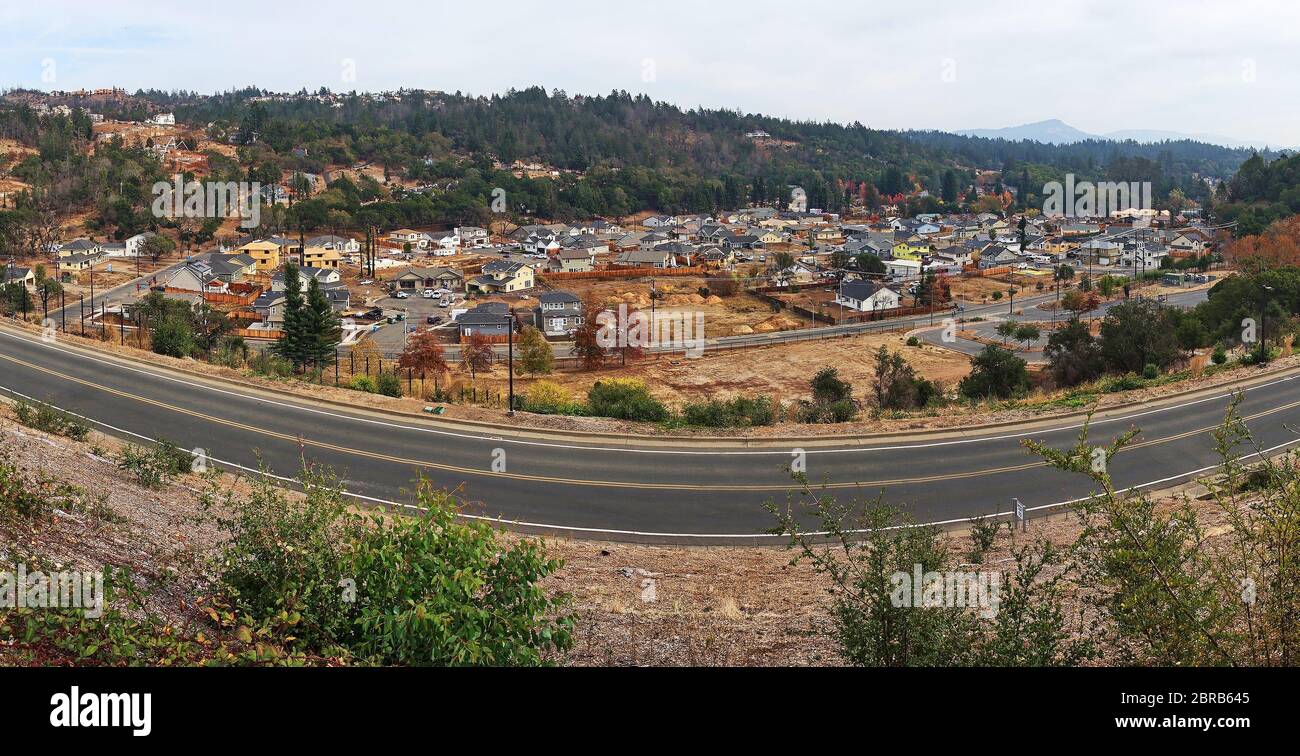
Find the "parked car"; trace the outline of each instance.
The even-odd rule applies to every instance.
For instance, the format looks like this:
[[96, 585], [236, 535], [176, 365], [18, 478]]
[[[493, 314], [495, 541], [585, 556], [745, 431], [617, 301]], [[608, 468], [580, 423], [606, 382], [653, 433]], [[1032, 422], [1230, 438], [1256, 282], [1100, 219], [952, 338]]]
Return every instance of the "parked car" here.
[[394, 294], [394, 298], [401, 299], [408, 299], [410, 296], [408, 292], [404, 291], [399, 291]]
[[434, 325], [438, 324], [442, 322], [442, 316], [437, 316], [431, 315], [426, 318], [426, 323], [430, 325]]
[[423, 298], [432, 299], [436, 296], [434, 290], [430, 289], [425, 289], [422, 294]]

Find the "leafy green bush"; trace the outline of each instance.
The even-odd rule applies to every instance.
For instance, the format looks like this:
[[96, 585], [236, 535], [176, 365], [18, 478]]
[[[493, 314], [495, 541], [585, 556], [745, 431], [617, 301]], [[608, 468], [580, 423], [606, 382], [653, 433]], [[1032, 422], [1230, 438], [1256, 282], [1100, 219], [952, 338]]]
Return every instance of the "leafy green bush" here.
[[355, 375], [347, 385], [353, 390], [369, 393], [375, 393], [378, 391], [376, 381], [367, 375]]
[[582, 403], [575, 402], [571, 394], [562, 386], [552, 381], [546, 380], [540, 380], [530, 386], [522, 399], [520, 408], [526, 411], [541, 414], [553, 414], [576, 415], [585, 414], [586, 410]]
[[259, 480], [246, 498], [228, 501], [234, 518], [224, 523], [232, 536], [219, 559], [223, 592], [236, 608], [257, 619], [287, 614], [298, 619], [293, 646], [317, 653], [350, 655], [363, 662], [387, 665], [543, 665], [572, 646], [573, 617], [564, 613], [568, 596], [550, 594], [541, 583], [563, 565], [547, 557], [542, 543], [531, 539], [506, 544], [488, 524], [460, 522], [452, 496], [421, 481], [416, 493], [424, 512], [411, 516], [364, 515], [351, 512], [334, 477], [307, 469], [301, 477], [306, 496], [292, 500], [265, 480]]
[[1145, 384], [1135, 374], [1126, 374], [1104, 382], [1102, 386], [1102, 390], [1107, 393], [1116, 393], [1143, 388]]
[[118, 464], [119, 469], [132, 473], [140, 485], [152, 489], [157, 489], [168, 483], [177, 471], [177, 463], [175, 457], [166, 449], [158, 447], [148, 448], [128, 444], [119, 457]]
[[397, 374], [393, 372], [380, 372], [375, 382], [375, 387], [376, 393], [390, 397], [400, 398], [402, 394], [401, 381]]
[[959, 383], [959, 389], [962, 395], [972, 399], [991, 398], [1005, 399], [1026, 394], [1031, 386], [1025, 361], [1003, 348], [995, 345], [989, 345], [971, 359], [972, 371]]
[[1216, 365], [1223, 365], [1227, 360], [1227, 352], [1222, 344], [1218, 344], [1213, 351], [1211, 357], [1211, 361]]
[[13, 407], [19, 423], [35, 429], [80, 441], [85, 439], [90, 434], [90, 426], [86, 421], [46, 403], [18, 400]]
[[910, 347], [916, 347], [920, 345], [919, 339], [915, 336], [911, 336], [906, 340], [906, 345]]
[[800, 421], [807, 423], [835, 423], [846, 422], [855, 418], [859, 410], [858, 402], [853, 398], [851, 383], [838, 378], [838, 369], [831, 367], [825, 367], [818, 371], [810, 382], [812, 393], [812, 401], [801, 401], [798, 414]]
[[1155, 380], [1159, 375], [1159, 369], [1155, 364], [1147, 363], [1143, 370], [1143, 377], [1148, 380]]
[[775, 420], [776, 413], [773, 401], [768, 396], [759, 396], [755, 398], [741, 397], [734, 397], [730, 399], [716, 399], [687, 403], [682, 410], [683, 420], [689, 425], [705, 427], [746, 427], [771, 425]]
[[598, 381], [589, 389], [587, 406], [589, 413], [594, 416], [639, 421], [659, 422], [669, 418], [669, 411], [663, 403], [651, 396], [644, 382], [636, 379], [615, 378]]

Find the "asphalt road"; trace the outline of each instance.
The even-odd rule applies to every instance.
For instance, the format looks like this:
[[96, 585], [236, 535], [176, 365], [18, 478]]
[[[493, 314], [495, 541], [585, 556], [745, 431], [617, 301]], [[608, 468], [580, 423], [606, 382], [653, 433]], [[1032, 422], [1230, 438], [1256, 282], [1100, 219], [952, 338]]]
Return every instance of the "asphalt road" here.
[[[274, 475], [293, 476], [301, 453], [340, 472], [350, 493], [367, 500], [410, 504], [412, 482], [421, 472], [437, 486], [458, 490], [470, 515], [505, 519], [526, 528], [614, 539], [731, 542], [755, 541], [773, 524], [764, 501], [784, 502], [792, 486], [788, 472], [794, 448], [649, 446], [627, 447], [612, 443], [499, 437], [479, 431], [299, 403], [288, 396], [259, 396], [72, 349], [5, 328], [0, 329], [0, 390], [48, 402], [90, 418], [115, 435], [169, 440], [186, 448], [202, 447], [220, 464], [256, 469], [261, 461]], [[1073, 444], [1078, 425], [1069, 421], [1056, 428], [1028, 432], [1006, 429], [955, 439], [807, 448], [808, 477], [842, 499], [870, 499], [880, 495], [926, 522], [953, 521], [1009, 509], [1017, 497], [1031, 510], [1088, 495], [1091, 482], [1046, 468], [1019, 445], [1023, 438], [1036, 438], [1063, 449]], [[1183, 478], [1216, 462], [1209, 432], [1223, 419], [1227, 392], [1189, 404], [1136, 411], [1094, 424], [1094, 440], [1108, 439], [1133, 425], [1143, 428], [1138, 445], [1113, 459], [1111, 471], [1118, 486], [1128, 487]], [[1248, 391], [1242, 408], [1263, 447], [1294, 443], [1298, 435], [1283, 425], [1300, 423], [1300, 381], [1286, 377]]]

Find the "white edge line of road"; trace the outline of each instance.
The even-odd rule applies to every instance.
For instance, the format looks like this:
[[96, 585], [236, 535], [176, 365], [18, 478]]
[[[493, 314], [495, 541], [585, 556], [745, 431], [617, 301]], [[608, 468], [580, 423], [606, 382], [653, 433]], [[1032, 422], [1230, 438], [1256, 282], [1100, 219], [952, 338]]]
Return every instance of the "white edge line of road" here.
[[[248, 399], [278, 407], [379, 426], [465, 439], [558, 449], [660, 455], [708, 456], [787, 456], [792, 452], [785, 450], [735, 450], [647, 449], [570, 444], [500, 437], [487, 432], [476, 434], [411, 425], [328, 411], [296, 403], [282, 402], [246, 393], [218, 388], [203, 381], [189, 382], [166, 374], [154, 373], [114, 361], [106, 360], [41, 342], [46, 347], [70, 356], [184, 385], [190, 388], [199, 387], [211, 392]], [[792, 447], [809, 454], [864, 453], [920, 449], [1017, 439], [1085, 427], [1083, 422], [1073, 424], [1001, 435], [887, 446], [857, 446], [829, 449]], [[1103, 418], [1089, 423], [1090, 427], [1131, 420], [1149, 415], [1183, 409], [1201, 403], [1232, 397], [1238, 391], [1228, 391], [1189, 402], [1161, 407], [1112, 418]], [[1292, 376], [1238, 390], [1247, 393], [1288, 382], [1300, 376]], [[31, 344], [38, 343], [1, 330], [0, 335]], [[671, 443], [671, 438], [666, 438], [665, 443]]]
[[[768, 533], [752, 534], [723, 534], [669, 533], [556, 525], [457, 512], [458, 517], [490, 523], [549, 531], [562, 531], [578, 534], [595, 534], [607, 536], [629, 536], [668, 539], [715, 539], [746, 540], [783, 538], [781, 534]], [[1186, 472], [1121, 489], [1118, 493], [1129, 493], [1215, 469], [1219, 465], [1210, 465]], [[425, 507], [368, 496], [344, 490], [344, 494], [362, 501], [416, 511], [427, 511]], [[297, 483], [294, 479], [255, 469], [208, 455], [214, 462], [252, 474], [268, 477], [286, 483]], [[160, 442], [147, 436], [113, 426], [83, 415], [60, 409], [64, 412], [113, 431], [156, 444]], [[890, 526], [883, 530], [893, 530], [905, 527], [923, 527], [953, 525], [972, 522], [977, 516], [920, 523], [910, 526]], [[1025, 508], [1026, 513], [1064, 507], [1097, 497], [1087, 496], [1054, 503]], [[1245, 456], [1263, 458], [1270, 453], [1300, 442], [1292, 440]], [[0, 389], [32, 402], [45, 403], [19, 392], [0, 386]], [[809, 531], [806, 536], [829, 536], [829, 531]], [[844, 531], [850, 535], [871, 532], [869, 528]], [[1013, 518], [1013, 512], [1007, 512], [988, 516]]]

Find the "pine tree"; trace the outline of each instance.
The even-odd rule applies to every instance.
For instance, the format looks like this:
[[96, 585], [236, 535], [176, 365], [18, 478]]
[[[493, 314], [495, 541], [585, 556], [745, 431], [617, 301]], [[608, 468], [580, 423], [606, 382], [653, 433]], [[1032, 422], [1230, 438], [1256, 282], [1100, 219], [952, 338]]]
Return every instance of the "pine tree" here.
[[303, 361], [319, 366], [331, 359], [341, 339], [341, 330], [340, 321], [320, 287], [317, 278], [312, 278], [309, 283], [306, 305], [303, 311], [303, 327], [301, 353]]
[[284, 269], [285, 287], [285, 304], [282, 331], [282, 335], [272, 348], [275, 354], [293, 362], [295, 368], [300, 368], [303, 362], [305, 304], [303, 299], [298, 266], [292, 262], [287, 262]]

